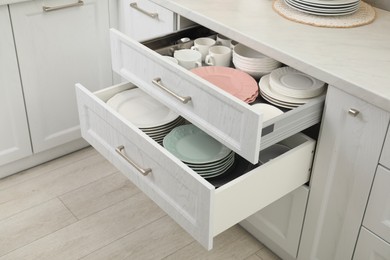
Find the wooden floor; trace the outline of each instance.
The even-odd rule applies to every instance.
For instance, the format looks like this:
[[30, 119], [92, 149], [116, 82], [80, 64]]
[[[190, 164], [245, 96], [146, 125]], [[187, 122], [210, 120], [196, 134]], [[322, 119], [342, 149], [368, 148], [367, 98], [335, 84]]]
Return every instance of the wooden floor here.
[[0, 259], [40, 259], [69, 259], [107, 260], [118, 259], [231, 259], [263, 260], [280, 259], [238, 225], [233, 227], [219, 235], [214, 241], [214, 249], [209, 252], [205, 250], [119, 172], [92, 148], [88, 148], [0, 180]]

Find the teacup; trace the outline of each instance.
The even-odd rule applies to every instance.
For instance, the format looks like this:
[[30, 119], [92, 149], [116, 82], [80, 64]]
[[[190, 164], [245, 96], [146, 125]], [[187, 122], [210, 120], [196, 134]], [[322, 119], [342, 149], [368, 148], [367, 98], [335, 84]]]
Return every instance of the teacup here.
[[232, 51], [230, 47], [222, 46], [213, 46], [209, 48], [209, 53], [206, 57], [204, 62], [208, 65], [229, 67], [231, 62]]
[[210, 47], [215, 45], [216, 43], [215, 39], [204, 37], [202, 38], [198, 38], [194, 40], [194, 46], [191, 47], [192, 50], [196, 50], [200, 52], [202, 55], [202, 61], [204, 61], [206, 56], [208, 53]]
[[178, 64], [178, 60], [176, 58], [169, 56], [163, 56], [164, 58], [165, 59], [170, 61], [176, 64]]
[[218, 34], [216, 38], [216, 43], [219, 45], [230, 47], [232, 40], [223, 35], [219, 34]]
[[174, 57], [178, 62], [178, 64], [187, 69], [191, 69], [202, 66], [202, 60], [201, 58], [202, 56], [200, 52], [196, 50], [186, 49], [181, 49], [183, 50], [178, 50], [174, 52]]

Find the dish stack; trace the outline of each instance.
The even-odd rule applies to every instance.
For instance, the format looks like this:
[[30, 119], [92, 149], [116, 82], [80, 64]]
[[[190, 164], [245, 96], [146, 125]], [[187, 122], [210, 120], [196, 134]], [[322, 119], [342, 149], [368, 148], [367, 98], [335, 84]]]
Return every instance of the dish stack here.
[[292, 8], [302, 12], [322, 16], [336, 16], [352, 14], [358, 10], [360, 2], [360, 0], [284, 0], [285, 3]]
[[273, 71], [269, 74], [262, 77], [259, 82], [260, 93], [262, 97], [270, 103], [280, 107], [289, 108], [294, 108], [318, 98], [325, 94], [326, 87], [325, 83], [308, 75], [290, 67], [282, 67]]
[[237, 44], [233, 50], [233, 56], [232, 60], [235, 67], [240, 70], [243, 71], [256, 78], [259, 78], [264, 75], [269, 73], [273, 70], [281, 66], [280, 62], [265, 55], [242, 44]]
[[135, 88], [118, 93], [107, 101], [107, 104], [145, 133], [158, 143], [162, 145], [163, 138], [174, 128], [179, 125], [183, 124], [185, 120], [165, 106], [158, 102], [154, 99], [138, 88]]
[[251, 76], [244, 72], [233, 68], [218, 66], [209, 66], [205, 67], [201, 67], [190, 70], [192, 72], [225, 91], [247, 103], [252, 103], [256, 99], [259, 94], [259, 89], [257, 83]]
[[229, 170], [229, 169], [234, 163], [235, 157], [235, 153], [220, 143], [192, 124], [182, 125], [175, 128], [167, 135], [165, 137], [163, 141], [163, 145], [166, 149], [200, 175], [205, 178], [210, 178], [222, 175]]

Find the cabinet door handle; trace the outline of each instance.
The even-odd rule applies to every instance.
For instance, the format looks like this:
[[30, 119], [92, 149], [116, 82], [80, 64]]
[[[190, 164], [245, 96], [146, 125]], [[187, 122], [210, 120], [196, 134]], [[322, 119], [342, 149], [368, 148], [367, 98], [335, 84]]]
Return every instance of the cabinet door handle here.
[[191, 97], [187, 96], [188, 97], [183, 97], [175, 93], [164, 86], [161, 82], [161, 78], [156, 78], [152, 80], [152, 83], [160, 88], [174, 97], [180, 101], [185, 104], [189, 102], [191, 99]]
[[130, 7], [131, 7], [144, 14], [154, 19], [158, 19], [158, 13], [155, 13], [149, 12], [139, 7], [138, 6], [136, 2], [132, 2], [134, 3], [130, 3]]
[[348, 112], [351, 116], [355, 117], [360, 113], [357, 109], [351, 108], [348, 110]]
[[42, 6], [43, 11], [47, 12], [57, 10], [63, 9], [71, 7], [81, 6], [84, 5], [84, 1], [80, 0], [79, 0], [75, 3], [67, 4], [63, 5], [53, 6]]
[[130, 164], [138, 171], [143, 175], [145, 176], [152, 172], [152, 170], [150, 168], [144, 169], [134, 162], [129, 158], [127, 156], [125, 153], [125, 148], [122, 144], [115, 149], [115, 150], [118, 154]]

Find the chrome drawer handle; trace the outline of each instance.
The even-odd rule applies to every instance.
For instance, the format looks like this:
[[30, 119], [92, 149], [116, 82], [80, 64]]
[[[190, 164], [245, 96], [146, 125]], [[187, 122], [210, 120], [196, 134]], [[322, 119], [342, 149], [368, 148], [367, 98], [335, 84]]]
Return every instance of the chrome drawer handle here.
[[132, 2], [134, 3], [130, 3], [130, 7], [131, 7], [144, 14], [154, 19], [158, 19], [158, 13], [155, 13], [149, 12], [139, 7], [138, 6], [136, 2]]
[[71, 7], [80, 6], [84, 5], [84, 1], [80, 0], [78, 0], [78, 2], [70, 4], [61, 5], [57, 6], [42, 6], [43, 11], [47, 12], [57, 10], [63, 9]]
[[135, 163], [129, 158], [126, 155], [124, 151], [125, 147], [122, 145], [120, 146], [118, 146], [115, 150], [119, 155], [134, 167], [143, 175], [145, 176], [152, 172], [152, 170], [150, 168], [144, 169]]
[[356, 117], [360, 112], [357, 110], [352, 108], [348, 110], [348, 112], [351, 116]]
[[173, 92], [164, 86], [161, 82], [161, 78], [156, 78], [152, 80], [152, 83], [168, 93], [180, 101], [185, 104], [189, 102], [191, 99], [191, 97], [187, 96], [188, 97], [183, 97]]

